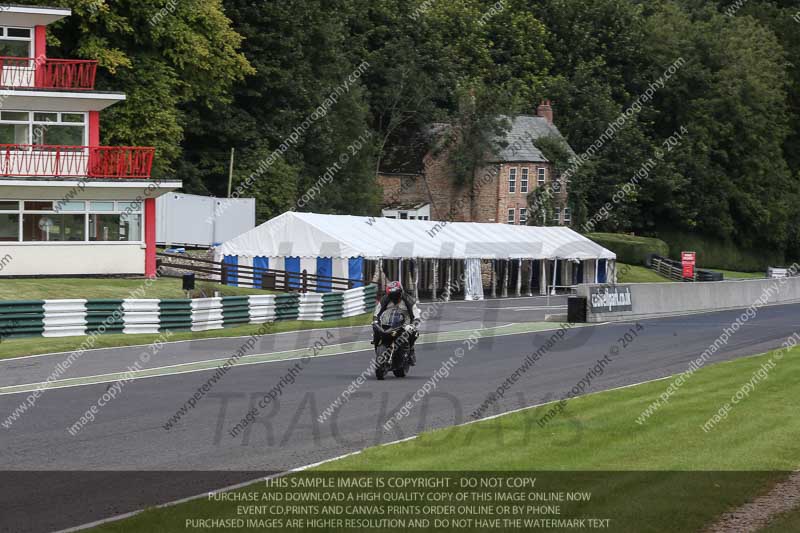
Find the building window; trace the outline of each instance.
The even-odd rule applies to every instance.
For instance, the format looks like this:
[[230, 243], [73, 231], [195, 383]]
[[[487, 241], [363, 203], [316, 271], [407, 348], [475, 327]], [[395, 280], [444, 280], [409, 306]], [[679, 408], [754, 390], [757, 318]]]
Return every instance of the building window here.
[[558, 223], [560, 223], [561, 219], [560, 218], [561, 212], [561, 208], [559, 207], [554, 208], [553, 222]]
[[513, 168], [509, 170], [509, 193], [515, 193], [516, 191], [516, 187], [517, 169]]
[[571, 209], [569, 208], [564, 208], [564, 223], [566, 224], [571, 223]]
[[0, 116], [0, 144], [41, 145], [76, 146], [81, 147], [88, 144], [86, 121], [86, 113], [29, 112], [25, 111], [1, 111]]
[[30, 58], [32, 55], [32, 33], [30, 28], [0, 27], [0, 57]]
[[509, 209], [508, 210], [508, 224], [512, 225], [515, 224], [515, 209], [511, 208]]
[[141, 214], [89, 214], [89, 225], [90, 241], [103, 241], [110, 242], [114, 241], [133, 242], [141, 242]]
[[141, 202], [38, 200], [34, 201], [8, 201], [0, 200], [0, 242], [7, 242], [108, 242], [143, 242], [143, 219]]
[[85, 241], [85, 214], [69, 214], [37, 213], [23, 215], [23, 242], [50, 242], [73, 241]]
[[552, 188], [553, 192], [561, 192], [561, 183], [560, 179], [554, 179], [552, 182]]
[[546, 168], [538, 168], [538, 184], [540, 185], [544, 185], [546, 180]]
[[522, 170], [520, 186], [520, 193], [528, 193], [529, 187], [529, 168], [523, 168]]
[[527, 225], [527, 208], [520, 208], [519, 211], [519, 224], [522, 225]]

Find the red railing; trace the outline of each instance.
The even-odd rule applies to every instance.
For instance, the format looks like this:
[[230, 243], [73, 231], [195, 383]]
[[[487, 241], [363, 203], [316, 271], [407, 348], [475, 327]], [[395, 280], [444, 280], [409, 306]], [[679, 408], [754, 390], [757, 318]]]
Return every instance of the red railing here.
[[0, 57], [0, 87], [7, 88], [28, 88], [90, 90], [94, 89], [97, 67], [97, 61], [91, 60], [70, 60], [60, 59]]
[[0, 176], [9, 177], [72, 177], [145, 179], [150, 178], [155, 149], [150, 147], [100, 147], [37, 145], [0, 145]]

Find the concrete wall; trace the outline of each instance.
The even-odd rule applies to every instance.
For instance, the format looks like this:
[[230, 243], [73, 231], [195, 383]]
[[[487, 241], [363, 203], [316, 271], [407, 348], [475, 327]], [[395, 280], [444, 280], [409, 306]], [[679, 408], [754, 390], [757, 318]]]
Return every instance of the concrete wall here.
[[144, 275], [145, 253], [144, 245], [139, 243], [125, 244], [75, 243], [21, 244], [0, 246], [0, 258], [6, 257], [10, 258], [0, 270], [0, 276], [63, 275], [96, 275], [129, 274]]
[[[679, 314], [718, 311], [749, 308], [754, 305], [758, 306], [800, 302], [800, 277], [791, 278], [700, 283], [650, 283], [624, 285], [632, 290], [632, 310], [624, 312], [592, 313], [590, 304], [587, 316], [588, 322], [601, 322], [649, 318]], [[578, 296], [590, 298], [590, 287], [604, 287], [604, 285], [583, 285], [577, 288]]]

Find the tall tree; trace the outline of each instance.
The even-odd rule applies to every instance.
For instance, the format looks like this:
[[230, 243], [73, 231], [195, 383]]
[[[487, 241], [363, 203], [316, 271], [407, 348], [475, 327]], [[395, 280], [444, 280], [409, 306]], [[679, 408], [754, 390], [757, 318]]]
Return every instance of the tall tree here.
[[127, 92], [127, 101], [112, 108], [103, 115], [102, 141], [111, 144], [152, 145], [158, 148], [155, 169], [157, 174], [167, 173], [180, 155], [186, 121], [183, 106], [194, 103], [204, 109], [227, 104], [231, 85], [254, 71], [239, 50], [241, 39], [224, 13], [221, 0], [184, 0], [167, 4], [159, 0], [117, 0], [108, 3], [103, 0], [32, 0], [23, 3], [33, 5], [54, 5], [71, 8], [74, 15], [50, 26], [48, 41], [53, 56], [98, 59], [100, 67], [97, 83], [99, 89]]

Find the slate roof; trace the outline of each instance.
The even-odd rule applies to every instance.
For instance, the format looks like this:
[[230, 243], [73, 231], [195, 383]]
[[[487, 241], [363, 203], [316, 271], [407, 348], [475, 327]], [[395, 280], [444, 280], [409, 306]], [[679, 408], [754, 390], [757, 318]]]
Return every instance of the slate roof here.
[[[557, 127], [549, 122], [546, 118], [534, 115], [520, 115], [511, 119], [507, 117], [500, 117], [511, 123], [505, 138], [506, 148], [501, 148], [497, 155], [490, 158], [490, 162], [549, 162], [539, 150], [534, 146], [531, 140], [549, 136], [563, 137]], [[434, 123], [425, 131], [410, 139], [405, 143], [391, 145], [381, 162], [380, 172], [390, 174], [422, 174], [424, 156], [428, 153], [434, 143], [434, 139], [444, 134], [451, 126], [446, 123]]]
[[549, 162], [540, 151], [533, 144], [530, 140], [550, 136], [563, 137], [557, 127], [549, 122], [546, 118], [532, 115], [520, 115], [510, 119], [503, 117], [511, 121], [511, 126], [506, 135], [505, 139], [506, 147], [501, 149], [496, 156], [491, 158], [493, 162]]

